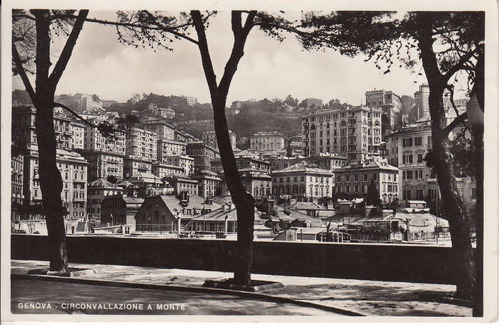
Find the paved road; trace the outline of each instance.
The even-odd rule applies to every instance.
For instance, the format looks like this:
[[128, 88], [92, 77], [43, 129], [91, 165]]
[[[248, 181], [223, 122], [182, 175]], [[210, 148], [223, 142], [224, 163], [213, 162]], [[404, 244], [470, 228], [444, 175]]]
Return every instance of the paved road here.
[[[29, 314], [103, 314], [126, 315], [267, 315], [298, 315], [311, 316], [332, 315], [333, 313], [314, 308], [303, 307], [293, 304], [279, 303], [242, 298], [238, 296], [203, 293], [118, 287], [34, 280], [12, 280], [12, 313]], [[150, 304], [152, 309], [147, 309]]]

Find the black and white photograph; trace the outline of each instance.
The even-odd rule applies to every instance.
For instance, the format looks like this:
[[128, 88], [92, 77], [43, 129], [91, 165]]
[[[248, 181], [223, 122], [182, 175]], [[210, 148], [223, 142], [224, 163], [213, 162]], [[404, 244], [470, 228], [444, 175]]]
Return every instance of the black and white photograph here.
[[498, 3], [494, 1], [460, 2], [350, 2], [187, 2], [44, 2], [7, 0], [2, 7], [2, 178], [2, 322], [181, 322], [185, 321], [308, 322], [356, 321], [498, 322]]

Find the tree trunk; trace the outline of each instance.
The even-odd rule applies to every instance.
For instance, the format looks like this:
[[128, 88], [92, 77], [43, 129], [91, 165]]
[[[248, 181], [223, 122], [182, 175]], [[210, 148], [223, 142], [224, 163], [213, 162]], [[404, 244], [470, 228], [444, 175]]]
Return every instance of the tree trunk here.
[[[484, 158], [484, 146], [483, 142], [484, 132], [484, 125], [472, 125], [473, 143], [477, 157], [476, 174], [476, 236], [477, 240], [476, 245], [476, 256], [475, 260], [476, 266], [476, 287], [474, 299], [473, 317], [483, 317], [483, 292], [484, 280], [483, 276], [484, 242]], [[479, 58], [476, 64], [476, 73], [474, 86], [471, 94], [476, 95], [480, 108], [484, 113], [484, 51], [481, 51]]]
[[60, 172], [56, 163], [56, 141], [54, 128], [53, 113], [55, 87], [49, 82], [50, 52], [50, 19], [48, 10], [33, 10], [36, 20], [37, 41], [36, 48], [36, 99], [34, 103], [36, 110], [35, 122], [38, 147], [40, 184], [42, 195], [42, 202], [46, 219], [49, 243], [50, 271], [68, 272], [68, 266], [66, 248], [66, 240], [61, 195], [63, 186]]
[[42, 193], [42, 204], [45, 212], [49, 243], [50, 267], [50, 271], [68, 272], [68, 265], [66, 247], [66, 239], [61, 194], [63, 187], [61, 175], [56, 163], [56, 143], [53, 118], [53, 109], [50, 98], [46, 100], [40, 101], [36, 108], [36, 129], [39, 157], [39, 165], [40, 185]]
[[191, 13], [198, 37], [198, 45], [205, 75], [211, 96], [214, 114], [214, 125], [226, 182], [237, 211], [237, 247], [234, 264], [234, 283], [247, 286], [251, 281], [251, 271], [253, 256], [253, 241], [255, 200], [251, 194], [246, 192], [241, 180], [230, 141], [225, 110], [227, 97], [230, 85], [240, 60], [244, 54], [244, 47], [248, 34], [252, 27], [256, 11], [250, 11], [242, 27], [242, 11], [232, 11], [231, 20], [234, 37], [233, 48], [229, 59], [226, 64], [223, 76], [218, 86], [210, 55], [205, 30], [199, 11], [192, 11]]
[[453, 271], [457, 288], [456, 294], [457, 298], [464, 299], [472, 301], [475, 284], [475, 268], [471, 243], [470, 228], [465, 207], [459, 195], [454, 174], [453, 161], [449, 148], [450, 142], [447, 135], [443, 130], [447, 124], [443, 103], [443, 94], [448, 80], [441, 74], [433, 48], [432, 27], [432, 14], [419, 15], [417, 22], [419, 27], [418, 34], [418, 42], [424, 70], [428, 81], [430, 90], [429, 99], [429, 108], [432, 126], [433, 161], [444, 207], [444, 214], [449, 223], [451, 235], [454, 262]]
[[255, 201], [252, 195], [246, 192], [242, 184], [231, 145], [228, 130], [227, 120], [225, 114], [225, 105], [226, 99], [214, 97], [212, 101], [214, 108], [214, 123], [216, 135], [225, 177], [232, 199], [237, 211], [237, 247], [234, 264], [234, 283], [242, 285], [249, 285], [251, 281], [251, 270], [253, 258], [254, 207]]

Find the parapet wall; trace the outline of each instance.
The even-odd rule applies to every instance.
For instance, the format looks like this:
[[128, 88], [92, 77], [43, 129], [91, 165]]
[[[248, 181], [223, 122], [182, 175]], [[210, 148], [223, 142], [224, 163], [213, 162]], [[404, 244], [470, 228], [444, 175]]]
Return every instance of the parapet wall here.
[[[453, 280], [452, 253], [451, 248], [426, 246], [389, 244], [371, 244], [313, 243], [289, 242], [254, 242], [253, 273], [296, 276], [321, 277], [412, 282], [451, 284]], [[236, 242], [224, 240], [180, 239], [137, 238], [98, 236], [67, 236], [68, 262], [143, 266], [149, 267], [223, 271], [232, 271]], [[46, 236], [36, 235], [11, 234], [11, 258], [25, 260], [48, 260], [47, 248], [48, 241]]]

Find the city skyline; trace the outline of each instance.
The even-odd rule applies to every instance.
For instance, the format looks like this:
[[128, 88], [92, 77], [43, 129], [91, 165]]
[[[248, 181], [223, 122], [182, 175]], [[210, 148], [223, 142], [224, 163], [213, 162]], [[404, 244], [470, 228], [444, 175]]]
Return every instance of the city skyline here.
[[[249, 36], [245, 51], [228, 96], [228, 105], [232, 101], [253, 99], [276, 98], [284, 99], [289, 94], [299, 99], [318, 98], [326, 102], [332, 98], [354, 105], [365, 104], [364, 92], [373, 88], [391, 90], [400, 95], [413, 95], [421, 83], [425, 83], [425, 76], [419, 65], [412, 71], [394, 66], [389, 74], [384, 75], [382, 70], [378, 70], [373, 62], [364, 62], [365, 56], [348, 58], [332, 50], [321, 52], [303, 50], [294, 36], [287, 35], [286, 39], [281, 43], [271, 38], [255, 28]], [[194, 45], [186, 41], [174, 41], [173, 52], [163, 50], [155, 52], [149, 49], [134, 48], [119, 44], [114, 27], [98, 25], [86, 22], [56, 94], [95, 93], [101, 98], [124, 102], [135, 93], [154, 93], [164, 95], [180, 95], [196, 97], [200, 103], [211, 102], [198, 51]], [[207, 34], [216, 74], [220, 78], [231, 49], [232, 36], [228, 10], [213, 18]], [[115, 14], [111, 11], [91, 11], [89, 16], [101, 19], [115, 20]], [[13, 89], [25, 89], [18, 76], [13, 78]], [[62, 48], [56, 39], [55, 48]]]

